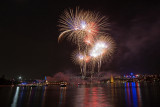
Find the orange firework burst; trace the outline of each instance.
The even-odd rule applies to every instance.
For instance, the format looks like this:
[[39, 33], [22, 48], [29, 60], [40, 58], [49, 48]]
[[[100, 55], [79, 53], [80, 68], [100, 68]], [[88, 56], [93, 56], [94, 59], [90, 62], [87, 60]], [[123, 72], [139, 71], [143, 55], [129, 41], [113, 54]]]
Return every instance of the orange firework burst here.
[[105, 29], [106, 30], [108, 25], [106, 17], [102, 16], [98, 13], [93, 12], [89, 11], [80, 10], [79, 8], [76, 8], [75, 12], [73, 9], [66, 10], [63, 12], [65, 13], [60, 16], [59, 24], [60, 23], [58, 26], [60, 27], [60, 30], [61, 32], [59, 36], [58, 41], [65, 37], [67, 37], [67, 39], [74, 43], [79, 44], [79, 42], [82, 42], [83, 38], [87, 36], [93, 36], [98, 34], [99, 33], [105, 33]]
[[89, 53], [91, 57], [93, 66], [96, 66], [94, 65], [96, 61], [98, 64], [98, 72], [100, 72], [100, 70], [102, 63], [107, 61], [110, 60], [110, 57], [113, 53], [115, 48], [115, 44], [113, 40], [110, 36], [98, 36], [98, 38], [96, 39], [94, 44], [89, 52]]
[[114, 40], [109, 36], [98, 36], [96, 40], [95, 41], [94, 45], [92, 47], [89, 52], [91, 53], [89, 53], [92, 58], [92, 59], [97, 60], [97, 61], [101, 59], [102, 60], [103, 58], [103, 61], [108, 60], [106, 59], [114, 53], [115, 45]]
[[73, 52], [71, 56], [72, 61], [76, 64], [81, 65], [83, 65], [84, 62], [87, 63], [90, 61], [90, 56], [89, 56], [84, 52], [79, 52], [79, 50], [77, 50]]

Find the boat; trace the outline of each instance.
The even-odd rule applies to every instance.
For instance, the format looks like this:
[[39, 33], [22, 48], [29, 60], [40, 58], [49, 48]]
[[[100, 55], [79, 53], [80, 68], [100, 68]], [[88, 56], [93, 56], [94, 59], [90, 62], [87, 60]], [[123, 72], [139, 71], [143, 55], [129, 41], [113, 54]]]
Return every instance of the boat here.
[[66, 87], [67, 85], [67, 83], [65, 82], [61, 82], [60, 85], [60, 87]]

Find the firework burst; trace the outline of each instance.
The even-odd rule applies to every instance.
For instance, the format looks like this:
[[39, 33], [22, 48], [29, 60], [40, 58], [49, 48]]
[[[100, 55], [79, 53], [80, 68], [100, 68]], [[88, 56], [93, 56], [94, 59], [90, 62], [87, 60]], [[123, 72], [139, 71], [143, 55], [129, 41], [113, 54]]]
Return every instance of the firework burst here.
[[90, 56], [88, 56], [85, 52], [81, 52], [78, 50], [77, 50], [73, 52], [71, 56], [72, 61], [76, 64], [80, 66], [82, 76], [86, 76], [86, 69], [87, 63], [91, 62], [90, 61]]
[[60, 34], [58, 40], [59, 42], [62, 38], [66, 38], [65, 37], [70, 41], [77, 44], [81, 44], [79, 43], [84, 41], [82, 40], [87, 36], [94, 36], [98, 34], [99, 33], [105, 33], [105, 32], [107, 29], [108, 24], [107, 22], [107, 18], [104, 16], [102, 16], [98, 13], [93, 12], [89, 11], [80, 10], [79, 8], [76, 8], [76, 10], [70, 9], [64, 11], [64, 14], [61, 15], [59, 21], [59, 25], [61, 33]]
[[102, 35], [107, 35], [106, 31], [108, 30], [108, 26], [107, 19], [106, 17], [101, 15], [100, 13], [94, 12], [88, 10], [86, 11], [82, 9], [76, 8], [75, 10], [71, 9], [69, 9], [65, 10], [63, 14], [60, 16], [59, 23], [60, 32], [61, 32], [58, 38], [58, 41], [62, 40], [64, 37], [72, 43], [76, 44], [78, 47], [78, 49], [72, 53], [71, 58], [74, 63], [79, 65], [81, 70], [82, 76], [85, 77], [86, 75], [87, 69], [87, 65], [92, 67], [91, 73], [91, 77], [94, 72], [94, 67], [95, 69], [96, 64], [98, 64], [98, 72], [100, 71], [101, 65], [101, 64], [111, 58], [109, 57], [113, 54], [115, 46], [113, 39], [109, 36], [99, 36]]
[[110, 59], [110, 56], [114, 53], [115, 45], [114, 40], [109, 36], [98, 36], [98, 38], [96, 39], [94, 44], [91, 48], [89, 52], [90, 57], [91, 56], [93, 63], [94, 65], [96, 61], [98, 64], [98, 72], [100, 71], [101, 65], [104, 61], [105, 62]]

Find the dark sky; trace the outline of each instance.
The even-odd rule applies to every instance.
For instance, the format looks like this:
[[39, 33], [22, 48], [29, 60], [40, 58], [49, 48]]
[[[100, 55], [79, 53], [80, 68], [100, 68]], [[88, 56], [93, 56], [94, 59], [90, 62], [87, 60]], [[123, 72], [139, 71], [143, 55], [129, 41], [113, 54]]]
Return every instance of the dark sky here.
[[57, 39], [60, 33], [57, 26], [58, 24], [58, 17], [62, 14], [64, 9], [69, 8], [74, 8], [78, 6], [83, 9], [98, 11], [105, 16], [109, 17], [110, 28], [111, 30], [109, 32], [116, 41], [117, 48], [113, 58], [112, 62], [102, 65], [102, 71], [111, 71], [117, 73], [126, 73], [130, 72], [139, 73], [160, 73], [160, 30], [160, 5], [158, 2], [150, 1], [150, 2], [139, 0], [129, 0], [125, 1], [121, 0], [103, 0], [87, 1], [77, 0], [69, 1], [71, 0], [66, 0], [55, 2], [55, 0], [1, 0], [0, 3], [0, 76], [4, 73], [8, 79], [12, 77], [16, 78], [20, 75], [24, 78], [44, 78], [45, 75], [52, 75], [58, 72], [64, 72], [69, 71], [79, 73], [79, 67], [74, 65], [70, 59], [70, 55], [75, 46], [72, 46], [64, 41], [58, 45]]

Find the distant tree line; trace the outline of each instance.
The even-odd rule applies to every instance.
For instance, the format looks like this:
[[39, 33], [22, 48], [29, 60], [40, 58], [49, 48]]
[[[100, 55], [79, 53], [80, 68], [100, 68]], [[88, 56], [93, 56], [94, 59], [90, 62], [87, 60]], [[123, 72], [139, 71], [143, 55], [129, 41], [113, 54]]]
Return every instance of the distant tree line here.
[[19, 82], [14, 80], [13, 78], [13, 80], [9, 80], [5, 78], [5, 75], [2, 75], [0, 78], [0, 85], [9, 85], [18, 84]]

